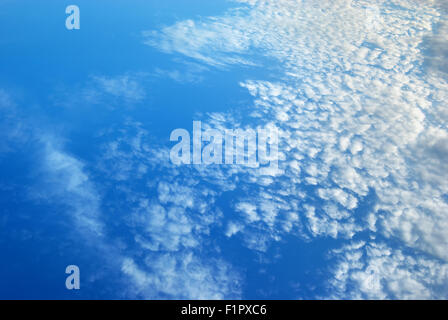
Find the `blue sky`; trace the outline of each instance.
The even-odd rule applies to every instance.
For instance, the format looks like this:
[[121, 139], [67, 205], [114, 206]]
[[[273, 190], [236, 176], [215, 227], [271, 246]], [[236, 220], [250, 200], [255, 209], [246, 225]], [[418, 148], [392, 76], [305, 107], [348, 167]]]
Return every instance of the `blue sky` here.
[[[228, 1], [76, 1], [2, 1], [0, 6], [0, 299], [224, 299], [446, 299], [448, 295], [448, 173], [446, 6], [436, 1], [399, 0], [389, 1], [272, 1], [250, 0]], [[201, 121], [204, 127], [220, 130], [275, 127], [279, 130], [279, 170], [237, 165], [174, 165], [169, 158], [171, 132], [178, 127], [191, 132], [194, 121]], [[81, 8], [81, 30], [65, 29], [65, 8], [72, 3]], [[65, 267], [74, 264], [81, 269], [81, 290], [65, 289]]]

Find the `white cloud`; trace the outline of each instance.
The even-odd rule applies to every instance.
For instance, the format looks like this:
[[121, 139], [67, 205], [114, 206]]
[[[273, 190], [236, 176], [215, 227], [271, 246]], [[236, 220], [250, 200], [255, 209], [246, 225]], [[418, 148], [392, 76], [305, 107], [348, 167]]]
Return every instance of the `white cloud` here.
[[58, 107], [62, 106], [66, 108], [76, 108], [77, 111], [94, 106], [98, 108], [106, 108], [110, 109], [119, 108], [127, 108], [135, 106], [145, 100], [148, 94], [147, 89], [149, 75], [145, 73], [126, 73], [115, 75], [107, 75], [93, 74], [89, 76], [88, 80], [78, 83], [73, 84], [68, 87], [60, 86], [52, 93], [51, 98], [54, 105]]
[[[432, 26], [440, 22], [442, 17], [434, 1], [396, 0], [393, 5], [387, 1], [322, 1], [313, 5], [303, 1], [254, 1], [242, 1], [249, 6], [201, 21], [181, 21], [158, 32], [145, 32], [146, 43], [168, 52], [176, 52], [212, 66], [235, 64], [259, 64], [256, 54], [260, 53], [279, 62], [279, 81], [246, 80], [242, 84], [254, 98], [254, 109], [247, 113], [259, 124], [268, 121], [281, 129], [281, 149], [286, 155], [285, 162], [281, 161], [280, 166], [285, 171], [250, 197], [239, 195], [237, 208], [249, 223], [265, 223], [273, 240], [278, 232], [276, 218], [283, 215], [276, 213], [266, 220], [261, 218], [257, 200], [263, 192], [277, 198], [277, 205], [286, 201], [299, 213], [312, 236], [350, 237], [363, 230], [369, 229], [400, 241], [416, 250], [448, 261], [448, 224], [446, 195], [448, 191], [446, 160], [447, 156], [446, 99], [448, 95], [448, 82], [438, 74], [422, 74], [425, 55], [422, 46], [423, 41], [434, 34]], [[368, 297], [386, 297], [380, 280], [387, 277], [386, 269], [381, 267], [375, 276], [353, 275], [359, 290]], [[398, 276], [404, 290], [400, 293], [392, 280], [390, 289], [399, 297], [412, 297], [419, 289], [422, 297], [432, 297], [431, 288], [423, 287], [419, 273], [414, 277], [411, 273]], [[376, 195], [377, 201], [364, 220], [354, 216], [358, 207], [366, 198], [371, 190]], [[432, 65], [442, 63], [443, 47], [438, 44], [432, 57]], [[247, 170], [243, 173], [253, 177], [251, 181], [257, 184], [259, 172]], [[201, 171], [202, 177], [209, 175], [223, 176], [223, 172]], [[313, 189], [318, 186], [317, 200], [314, 193], [300, 190], [305, 187]], [[437, 44], [445, 42], [442, 33], [433, 40]], [[226, 174], [241, 175], [242, 171], [237, 170]], [[416, 258], [414, 265], [427, 261]], [[344, 210], [334, 207], [337, 202]], [[235, 118], [227, 115], [221, 119]], [[220, 125], [211, 119], [214, 126]]]
[[[186, 56], [214, 66], [222, 66], [228, 64], [254, 64], [237, 55], [248, 49], [247, 36], [240, 30], [232, 27], [229, 23], [234, 22], [233, 17], [225, 18], [228, 23], [221, 23], [213, 24], [196, 22], [192, 20], [182, 21], [173, 26], [166, 27], [160, 31], [147, 31], [143, 32], [146, 44], [154, 46], [167, 53], [178, 52]], [[222, 37], [223, 33], [228, 36]]]
[[[179, 174], [177, 167], [169, 164], [169, 153], [153, 144], [149, 147], [151, 139], [149, 133], [137, 123], [127, 123], [113, 142], [108, 143], [104, 149], [104, 154], [99, 164], [101, 169], [112, 182], [126, 201], [122, 205], [126, 211], [121, 214], [120, 219], [126, 226], [120, 233], [120, 237], [131, 238], [134, 242], [128, 243], [122, 268], [122, 272], [134, 281], [130, 295], [146, 298], [208, 299], [236, 298], [240, 297], [241, 290], [239, 282], [240, 276], [228, 263], [219, 258], [215, 249], [209, 246], [211, 228], [221, 224], [222, 212], [214, 206], [216, 193], [206, 186], [200, 185], [191, 168], [185, 167], [186, 172]], [[212, 250], [209, 258], [202, 255], [204, 250]], [[147, 168], [143, 173], [138, 169], [143, 165]], [[140, 185], [146, 185], [145, 192], [140, 189]]]
[[[392, 249], [383, 243], [368, 243], [361, 242], [348, 245], [340, 249], [334, 250], [333, 254], [338, 262], [333, 271], [334, 278], [330, 281], [332, 294], [330, 298], [345, 299], [446, 299], [448, 295], [447, 289], [448, 273], [448, 264], [436, 259], [420, 256], [409, 255], [400, 249]], [[350, 290], [354, 286], [356, 291]]]
[[245, 202], [241, 202], [236, 205], [236, 210], [241, 212], [244, 213], [245, 216], [249, 223], [252, 222], [260, 220], [260, 218], [257, 213], [257, 207], [254, 205], [250, 203]]
[[56, 139], [49, 135], [41, 135], [41, 140], [43, 151], [43, 155], [41, 166], [42, 181], [32, 190], [32, 197], [42, 198], [51, 203], [65, 203], [70, 208], [69, 215], [74, 222], [78, 230], [89, 237], [93, 234], [96, 236], [102, 236], [102, 232], [103, 226], [100, 220], [100, 206], [101, 200], [88, 176], [85, 172], [84, 165], [81, 161], [63, 151]]
[[226, 233], [224, 234], [228, 237], [231, 237], [241, 231], [245, 227], [241, 224], [239, 224], [234, 222], [230, 222], [227, 227]]
[[147, 299], [155, 299], [163, 297], [167, 298], [188, 299], [236, 299], [240, 296], [238, 292], [240, 284], [237, 276], [233, 275], [227, 264], [223, 261], [210, 259], [208, 263], [204, 263], [203, 259], [199, 258], [191, 252], [185, 252], [176, 255], [170, 254], [163, 254], [151, 255], [146, 258], [142, 266], [137, 265], [135, 261], [130, 258], [124, 260], [122, 266], [122, 271], [132, 278], [138, 296]]

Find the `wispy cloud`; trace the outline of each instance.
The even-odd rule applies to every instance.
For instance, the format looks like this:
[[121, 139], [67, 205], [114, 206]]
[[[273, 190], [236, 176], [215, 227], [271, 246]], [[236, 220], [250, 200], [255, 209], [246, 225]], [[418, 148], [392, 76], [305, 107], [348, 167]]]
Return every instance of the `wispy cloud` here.
[[70, 207], [70, 212], [69, 217], [77, 224], [77, 229], [89, 237], [93, 234], [96, 236], [102, 236], [102, 231], [103, 227], [100, 218], [100, 204], [101, 200], [93, 184], [88, 175], [85, 171], [84, 164], [73, 156], [64, 151], [56, 138], [48, 135], [42, 135], [41, 140], [43, 151], [43, 156], [41, 164], [42, 176], [41, 185], [33, 191], [33, 196], [43, 199], [50, 202], [65, 203]]
[[92, 77], [94, 83], [98, 85], [99, 89], [106, 94], [121, 98], [128, 100], [136, 100], [134, 101], [142, 100], [145, 96], [145, 92], [141, 85], [141, 82], [136, 79], [136, 78], [129, 75], [122, 75], [117, 77], [95, 76]]
[[97, 75], [99, 74], [90, 75], [89, 79], [82, 83], [75, 84], [70, 87], [58, 87], [51, 97], [55, 106], [62, 106], [70, 108], [82, 108], [88, 106], [108, 106], [108, 108], [126, 108], [131, 107], [145, 100], [148, 95], [148, 75], [144, 73], [129, 73], [117, 75]]

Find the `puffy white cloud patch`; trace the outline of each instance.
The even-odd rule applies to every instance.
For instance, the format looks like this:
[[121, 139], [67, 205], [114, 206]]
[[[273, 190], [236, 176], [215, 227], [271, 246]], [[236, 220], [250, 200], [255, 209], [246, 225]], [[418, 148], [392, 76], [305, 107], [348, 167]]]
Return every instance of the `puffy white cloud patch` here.
[[105, 145], [100, 168], [125, 202], [116, 204], [118, 208], [120, 225], [126, 225], [117, 234], [119, 241], [125, 243], [126, 249], [122, 253], [124, 257], [122, 271], [133, 283], [129, 295], [146, 298], [211, 299], [236, 298], [241, 296], [240, 276], [229, 263], [219, 257], [219, 249], [212, 245], [212, 228], [222, 224], [222, 211], [215, 206], [216, 192], [206, 186], [200, 184], [192, 169], [190, 173], [188, 167], [184, 167], [186, 172], [179, 173], [176, 167], [170, 164], [168, 152], [160, 146], [156, 148], [148, 131], [142, 128], [141, 124], [129, 122], [123, 127], [119, 136]]
[[[448, 265], [438, 260], [423, 255], [413, 256], [401, 249], [392, 249], [384, 243], [372, 242], [368, 244], [364, 242], [355, 242], [338, 249], [334, 250], [333, 254], [338, 262], [333, 271], [334, 277], [331, 282], [331, 298], [344, 299], [446, 299], [448, 295]], [[356, 291], [350, 290], [352, 286], [357, 287]]]

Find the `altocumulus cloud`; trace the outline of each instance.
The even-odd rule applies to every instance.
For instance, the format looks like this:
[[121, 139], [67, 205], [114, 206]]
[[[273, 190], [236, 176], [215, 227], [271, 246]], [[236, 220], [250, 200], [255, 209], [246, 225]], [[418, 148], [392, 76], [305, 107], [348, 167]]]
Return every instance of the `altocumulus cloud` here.
[[[448, 252], [448, 205], [446, 199], [448, 189], [446, 163], [448, 139], [446, 125], [448, 85], [444, 76], [435, 72], [425, 72], [425, 39], [435, 36], [434, 26], [443, 22], [442, 12], [435, 1], [321, 1], [312, 5], [302, 1], [249, 1], [222, 16], [196, 21], [182, 21], [158, 31], [144, 32], [145, 42], [168, 53], [175, 52], [210, 66], [241, 65], [259, 65], [260, 61], [249, 54], [253, 50], [279, 62], [278, 80], [248, 79], [240, 83], [254, 98], [253, 108], [247, 114], [259, 125], [274, 125], [280, 129], [282, 158], [279, 172], [269, 172], [235, 168], [197, 169], [196, 175], [202, 179], [212, 178], [217, 186], [213, 190], [218, 193], [246, 183], [259, 190], [256, 195], [246, 196], [241, 192], [234, 209], [242, 216], [228, 225], [227, 235], [241, 237], [250, 248], [263, 251], [270, 242], [280, 239], [283, 234], [293, 233], [305, 238], [326, 237], [349, 239], [360, 233], [370, 233], [370, 241], [349, 252], [342, 248], [339, 254], [349, 256], [335, 268], [336, 279], [327, 279], [339, 289], [329, 297], [363, 297], [384, 298], [447, 297], [448, 292], [445, 287]], [[232, 114], [209, 115], [208, 123], [215, 127], [241, 123]], [[374, 27], [365, 24], [366, 15], [378, 15]], [[436, 44], [446, 41], [446, 35], [439, 33], [435, 39]], [[435, 45], [434, 64], [443, 52]], [[398, 240], [399, 248], [390, 248], [388, 244]], [[372, 204], [367, 200], [372, 197], [376, 200]]]
[[[37, 142], [42, 148], [40, 163], [47, 200], [70, 203], [74, 221], [99, 247], [119, 243], [113, 251], [101, 251], [118, 261], [120, 272], [133, 282], [127, 294], [145, 298], [241, 298], [243, 276], [231, 262], [221, 258], [216, 238], [236, 238], [249, 249], [263, 254], [272, 243], [292, 235], [307, 241], [319, 238], [332, 238], [344, 243], [339, 249], [328, 249], [330, 276], [324, 285], [330, 289], [325, 298], [447, 298], [448, 222], [447, 131], [446, 127], [448, 86], [444, 72], [427, 72], [440, 64], [446, 35], [435, 31], [435, 25], [443, 26], [443, 16], [436, 2], [411, 0], [381, 1], [320, 1], [312, 5], [303, 1], [272, 1], [240, 0], [241, 7], [209, 19], [181, 21], [157, 31], [143, 32], [144, 42], [167, 53], [178, 53], [193, 61], [207, 66], [203, 70], [232, 66], [264, 66], [260, 54], [278, 62], [272, 69], [277, 75], [276, 79], [246, 79], [240, 82], [254, 101], [247, 109], [202, 115], [204, 128], [279, 127], [279, 168], [227, 166], [174, 166], [170, 164], [168, 147], [157, 144], [140, 123], [130, 121], [105, 143], [97, 165], [105, 177], [104, 191], [124, 196], [115, 201], [100, 196], [83, 161], [68, 153], [50, 132], [39, 132]], [[140, 76], [124, 75], [112, 77], [93, 76], [81, 95], [86, 104], [111, 101], [139, 102], [145, 98]], [[1, 128], [12, 142], [25, 139], [35, 127], [15, 122], [15, 106], [5, 91], [0, 91]], [[103, 204], [121, 214], [108, 217], [100, 213]], [[222, 206], [227, 191], [235, 195], [227, 207]], [[426, 43], [435, 43], [432, 53], [425, 50]], [[2, 150], [8, 150], [14, 143], [2, 144]], [[364, 241], [355, 240], [362, 234]]]

